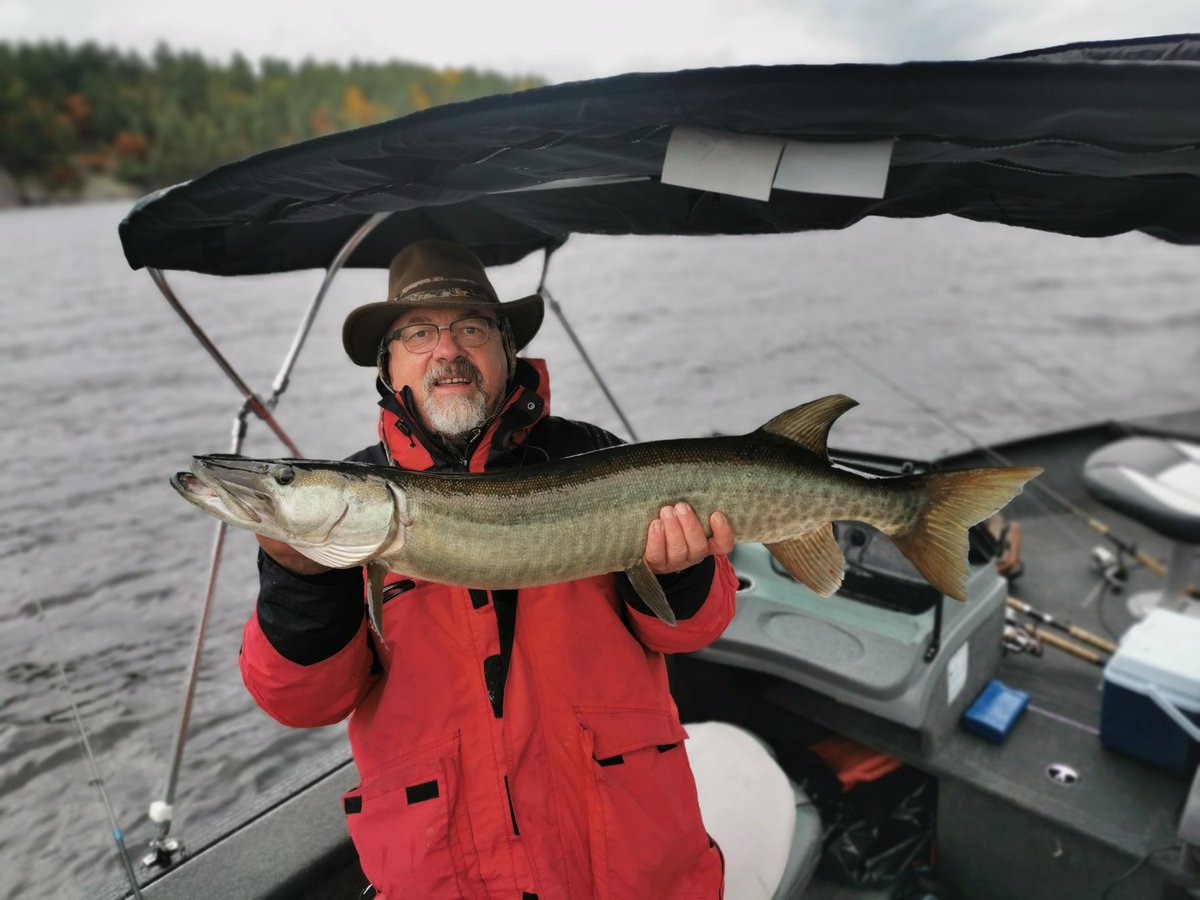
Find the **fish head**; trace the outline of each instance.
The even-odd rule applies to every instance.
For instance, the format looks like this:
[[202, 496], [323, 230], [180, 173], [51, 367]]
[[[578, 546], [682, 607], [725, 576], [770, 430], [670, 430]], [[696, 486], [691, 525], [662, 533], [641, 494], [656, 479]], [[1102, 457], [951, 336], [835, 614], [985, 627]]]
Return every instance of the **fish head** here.
[[253, 459], [234, 455], [215, 454], [193, 457], [191, 471], [176, 473], [171, 484], [185, 499], [224, 522], [290, 544], [307, 557], [338, 569], [365, 563], [380, 550], [403, 541], [405, 499], [404, 490], [366, 464], [288, 459]]

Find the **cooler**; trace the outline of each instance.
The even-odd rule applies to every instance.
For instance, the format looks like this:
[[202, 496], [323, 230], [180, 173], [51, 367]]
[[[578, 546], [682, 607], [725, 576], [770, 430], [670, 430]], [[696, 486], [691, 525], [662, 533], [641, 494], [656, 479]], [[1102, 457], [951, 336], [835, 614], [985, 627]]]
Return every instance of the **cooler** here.
[[1100, 737], [1105, 746], [1139, 758], [1179, 775], [1190, 776], [1200, 762], [1200, 619], [1157, 608], [1128, 631], [1105, 668]]

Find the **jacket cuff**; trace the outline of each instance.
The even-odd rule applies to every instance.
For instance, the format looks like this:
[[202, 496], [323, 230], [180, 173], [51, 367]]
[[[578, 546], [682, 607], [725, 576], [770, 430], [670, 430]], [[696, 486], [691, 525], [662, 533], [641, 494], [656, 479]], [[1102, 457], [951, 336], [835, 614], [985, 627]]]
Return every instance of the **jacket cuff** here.
[[[667, 601], [678, 620], [686, 620], [695, 615], [703, 605], [710, 591], [715, 571], [715, 557], [709, 556], [696, 565], [677, 573], [656, 576], [665, 593]], [[617, 582], [618, 593], [626, 604], [642, 614], [653, 616], [654, 614], [635, 591], [624, 572], [618, 573]]]
[[258, 560], [260, 590], [257, 606], [257, 616], [262, 633], [281, 656], [299, 665], [310, 665], [331, 657], [348, 644], [358, 631], [365, 613], [363, 601], [363, 577], [361, 568], [332, 570], [314, 575], [299, 575], [286, 570], [260, 549]]

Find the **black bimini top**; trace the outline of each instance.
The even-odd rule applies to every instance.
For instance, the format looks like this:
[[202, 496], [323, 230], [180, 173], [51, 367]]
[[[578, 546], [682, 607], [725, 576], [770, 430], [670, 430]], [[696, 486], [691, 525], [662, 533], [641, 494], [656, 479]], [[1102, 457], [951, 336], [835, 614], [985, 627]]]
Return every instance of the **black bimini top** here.
[[[386, 267], [395, 251], [410, 241], [434, 236], [467, 244], [489, 264], [511, 262], [536, 249], [557, 246], [571, 234], [743, 234], [843, 228], [867, 216], [916, 217], [945, 214], [1082, 236], [1100, 236], [1138, 230], [1175, 243], [1200, 244], [1200, 34], [1070, 45], [981, 61], [746, 67], [629, 75], [558, 85], [429, 109], [390, 121], [262, 153], [141, 199], [119, 227], [129, 265], [230, 275], [328, 267], [345, 241], [374, 213], [392, 212], [351, 255], [348, 266]], [[698, 128], [726, 134], [837, 144], [894, 138], [883, 197], [874, 199], [773, 188], [763, 200], [661, 181], [668, 141], [676, 130]]]

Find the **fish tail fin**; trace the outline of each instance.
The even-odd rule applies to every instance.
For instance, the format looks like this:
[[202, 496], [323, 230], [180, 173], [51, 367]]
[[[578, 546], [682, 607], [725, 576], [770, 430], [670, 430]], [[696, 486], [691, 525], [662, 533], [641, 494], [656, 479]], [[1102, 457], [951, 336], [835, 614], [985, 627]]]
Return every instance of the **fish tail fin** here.
[[1043, 471], [1037, 467], [1011, 467], [974, 469], [918, 476], [925, 481], [926, 505], [909, 528], [902, 533], [889, 535], [897, 547], [933, 586], [947, 595], [961, 601], [966, 601], [968, 529], [998, 511], [1020, 492], [1025, 483]]

